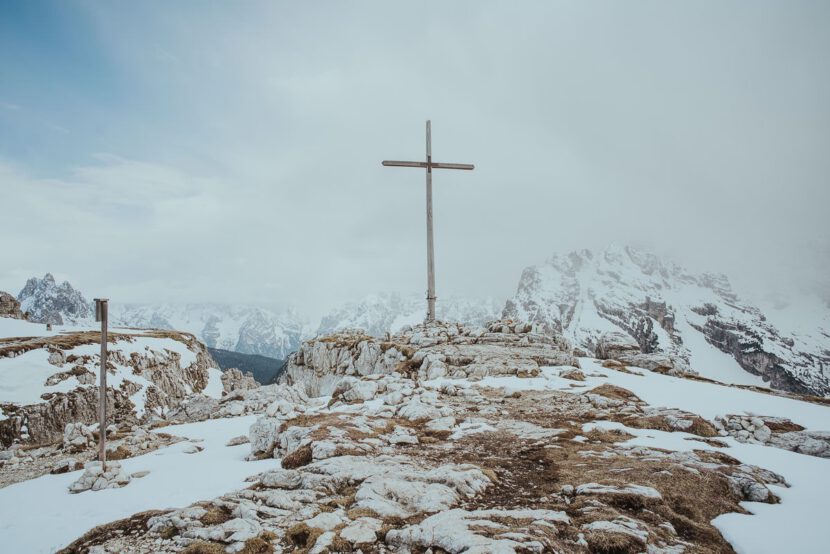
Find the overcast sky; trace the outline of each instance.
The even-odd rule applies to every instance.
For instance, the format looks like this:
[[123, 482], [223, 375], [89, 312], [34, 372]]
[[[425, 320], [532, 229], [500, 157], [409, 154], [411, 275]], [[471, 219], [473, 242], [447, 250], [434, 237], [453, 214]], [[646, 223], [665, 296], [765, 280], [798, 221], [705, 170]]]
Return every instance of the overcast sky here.
[[422, 293], [425, 288], [424, 172], [380, 166], [381, 159], [422, 159], [425, 119], [432, 118], [434, 160], [476, 164], [476, 171], [435, 173], [437, 292], [504, 298], [513, 292], [522, 269], [558, 251], [616, 243], [644, 246], [701, 270], [723, 270], [742, 286], [761, 288], [786, 282], [824, 284], [830, 260], [830, 3], [825, 1], [475, 2], [3, 2], [0, 7], [0, 289], [18, 293], [27, 277], [49, 271], [71, 281], [89, 296], [107, 295], [118, 301], [211, 301], [287, 303], [314, 314], [340, 301], [383, 290]]

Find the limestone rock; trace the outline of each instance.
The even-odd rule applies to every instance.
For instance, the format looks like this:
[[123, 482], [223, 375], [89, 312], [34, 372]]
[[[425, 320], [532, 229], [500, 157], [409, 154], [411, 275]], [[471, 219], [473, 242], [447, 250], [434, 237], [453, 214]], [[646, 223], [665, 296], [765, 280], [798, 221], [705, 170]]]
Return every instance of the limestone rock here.
[[26, 319], [26, 317], [20, 308], [20, 304], [14, 296], [6, 292], [0, 291], [0, 317], [5, 317], [15, 319]]
[[86, 463], [84, 472], [79, 479], [69, 486], [69, 493], [79, 493], [89, 490], [96, 491], [111, 488], [119, 488], [127, 485], [131, 479], [122, 469], [120, 463], [115, 461], [107, 462], [105, 472], [100, 461], [96, 461]]
[[236, 368], [230, 368], [223, 371], [221, 378], [225, 394], [237, 390], [246, 390], [258, 388], [260, 385], [254, 378], [253, 374], [249, 372], [243, 374], [243, 372]]

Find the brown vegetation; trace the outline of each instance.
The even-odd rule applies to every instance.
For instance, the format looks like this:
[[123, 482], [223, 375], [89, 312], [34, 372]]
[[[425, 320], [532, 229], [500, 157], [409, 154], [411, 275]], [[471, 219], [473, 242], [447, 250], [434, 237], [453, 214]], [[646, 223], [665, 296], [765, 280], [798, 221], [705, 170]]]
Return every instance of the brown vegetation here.
[[191, 544], [181, 551], [184, 554], [225, 554], [225, 550], [224, 546], [218, 543], [203, 541], [198, 541]]
[[312, 461], [312, 444], [307, 444], [298, 448], [289, 454], [282, 458], [281, 464], [284, 469], [293, 469], [307, 465]]

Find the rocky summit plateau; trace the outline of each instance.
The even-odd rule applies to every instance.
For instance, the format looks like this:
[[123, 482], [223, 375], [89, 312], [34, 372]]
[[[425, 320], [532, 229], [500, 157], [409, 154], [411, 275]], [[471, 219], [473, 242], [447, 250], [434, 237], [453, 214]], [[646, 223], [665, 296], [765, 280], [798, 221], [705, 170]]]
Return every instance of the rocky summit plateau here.
[[552, 326], [505, 318], [480, 326], [441, 322], [409, 326], [377, 338], [360, 329], [345, 329], [305, 341], [288, 359], [277, 383], [261, 387], [238, 372], [223, 376], [213, 369], [204, 345], [190, 335], [143, 331], [113, 336], [112, 394], [120, 392], [124, 410], [114, 410], [106, 429], [111, 458], [105, 468], [95, 458], [100, 429], [91, 421], [64, 420], [47, 434], [32, 422], [39, 405], [68, 390], [95, 390], [86, 374], [95, 372], [96, 346], [74, 332], [35, 336], [32, 323], [4, 318], [0, 373], [26, 376], [26, 386], [3, 392], [4, 426], [17, 430], [0, 451], [0, 518], [5, 548], [20, 552], [159, 553], [377, 552], [382, 553], [596, 553], [819, 552], [824, 540], [824, 511], [816, 509], [830, 494], [830, 402], [821, 397], [744, 384], [721, 383], [681, 367], [648, 363], [653, 353], [638, 345], [598, 340], [592, 353]]

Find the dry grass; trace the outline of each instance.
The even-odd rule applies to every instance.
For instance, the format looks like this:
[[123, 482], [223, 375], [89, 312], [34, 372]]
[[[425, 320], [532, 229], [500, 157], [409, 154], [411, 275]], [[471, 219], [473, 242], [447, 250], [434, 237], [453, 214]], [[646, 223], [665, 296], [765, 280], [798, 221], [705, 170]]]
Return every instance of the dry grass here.
[[289, 454], [282, 458], [281, 464], [284, 469], [293, 469], [307, 465], [312, 462], [312, 448], [311, 443], [298, 448]]
[[607, 398], [624, 401], [637, 402], [641, 402], [641, 399], [632, 392], [627, 389], [606, 383], [592, 389], [588, 392], [606, 397]]
[[184, 554], [225, 554], [225, 550], [224, 546], [217, 543], [204, 541], [198, 541], [191, 544], [181, 551]]
[[379, 515], [373, 510], [369, 508], [362, 507], [353, 508], [347, 511], [347, 516], [352, 520], [362, 517], [368, 517], [379, 518]]
[[80, 554], [88, 552], [92, 546], [101, 545], [114, 538], [144, 535], [147, 531], [147, 521], [152, 517], [168, 513], [170, 512], [157, 510], [138, 513], [130, 517], [99, 526], [92, 529], [63, 549], [59, 550], [57, 554]]
[[[632, 517], [647, 526], [652, 539], [674, 543], [678, 540], [659, 524], [669, 521], [676, 529], [681, 539], [694, 543], [689, 552], [732, 552], [731, 547], [710, 522], [720, 514], [731, 512], [746, 513], [732, 493], [725, 474], [715, 470], [699, 469], [698, 475], [672, 461], [651, 457], [640, 458], [614, 454], [618, 448], [613, 444], [631, 437], [626, 432], [597, 430], [582, 434], [581, 426], [593, 419], [589, 411], [579, 418], [566, 411], [558, 415], [547, 409], [545, 426], [568, 429], [548, 446], [501, 432], [476, 434], [459, 440], [451, 451], [426, 448], [423, 453], [437, 463], [469, 463], [484, 469], [488, 477], [495, 475], [499, 478], [480, 496], [465, 507], [469, 509], [534, 505], [539, 508], [566, 511], [574, 525], [560, 528], [560, 535], [549, 539], [557, 551], [569, 551], [563, 540], [576, 540], [580, 525], [599, 520], [611, 520], [621, 516]], [[578, 495], [569, 498], [570, 504], [559, 494], [564, 485], [577, 485], [590, 482], [621, 487], [631, 483], [652, 487], [661, 493], [663, 499], [653, 499], [633, 494]], [[592, 552], [643, 552], [644, 544], [613, 533], [593, 532], [594, 538], [589, 543]], [[520, 400], [507, 406], [511, 417], [535, 422], [533, 408], [543, 396], [527, 392]], [[726, 466], [725, 473], [738, 461], [720, 452], [694, 451], [703, 462]], [[629, 390], [607, 387], [604, 392], [628, 399]], [[586, 435], [592, 442], [585, 443], [566, 440], [577, 433]]]
[[199, 519], [205, 525], [216, 525], [224, 523], [231, 519], [231, 514], [225, 509], [215, 505], [204, 506], [208, 512]]
[[270, 540], [265, 539], [264, 534], [257, 537], [251, 538], [246, 541], [244, 546], [240, 553], [241, 554], [273, 554], [275, 551], [274, 547], [271, 545]]
[[682, 431], [702, 437], [709, 438], [718, 436], [717, 429], [710, 423], [701, 417], [691, 414], [683, 417], [692, 421], [691, 427], [684, 429], [679, 429], [671, 426], [667, 418], [660, 415], [651, 416], [623, 415], [612, 414], [610, 420], [622, 423], [629, 427], [639, 429], [653, 429], [668, 432]]
[[595, 428], [583, 435], [591, 441], [605, 443], [613, 443], [622, 442], [632, 438], [634, 438], [634, 436], [622, 430], [616, 429], [604, 430], [606, 429]]
[[619, 533], [612, 533], [601, 531], [591, 531], [586, 537], [590, 551], [597, 554], [633, 554], [645, 551], [645, 544], [637, 538], [630, 535]]
[[111, 451], [107, 451], [106, 456], [108, 460], [116, 461], [126, 459], [132, 457], [133, 453], [129, 449], [122, 445], [119, 445], [116, 449]]
[[286, 531], [286, 537], [293, 546], [307, 550], [312, 548], [323, 531], [319, 529], [309, 527], [306, 523], [302, 522], [294, 525]]
[[791, 432], [802, 431], [806, 428], [789, 420], [785, 421], [780, 421], [768, 420], [764, 422], [772, 432], [778, 433]]
[[[6, 338], [0, 341], [0, 358], [5, 357], [12, 353], [21, 354], [29, 351], [46, 347], [53, 347], [62, 350], [69, 350], [79, 346], [90, 344], [99, 344], [101, 337], [100, 331], [84, 331], [80, 332], [63, 333], [58, 335], [35, 337], [22, 337]], [[146, 330], [139, 334], [129, 334], [113, 332], [108, 333], [108, 343], [115, 343], [119, 341], [132, 341], [137, 337], [169, 338], [186, 343], [194, 341], [195, 337], [191, 334], [176, 331], [156, 330]]]

